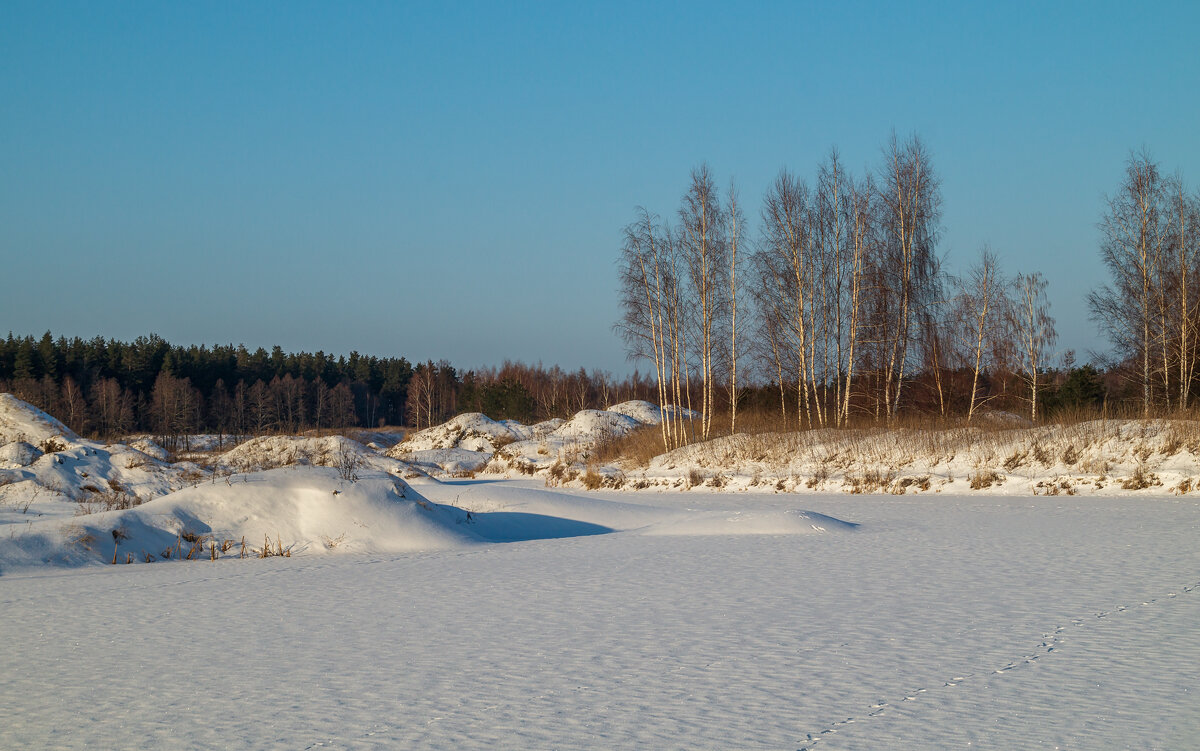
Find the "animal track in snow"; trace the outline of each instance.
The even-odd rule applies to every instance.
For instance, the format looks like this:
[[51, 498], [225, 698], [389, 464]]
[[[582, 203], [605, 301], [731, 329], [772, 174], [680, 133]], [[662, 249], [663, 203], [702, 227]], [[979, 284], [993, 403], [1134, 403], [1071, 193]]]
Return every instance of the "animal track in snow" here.
[[[1072, 618], [1069, 626], [1058, 625], [1052, 632], [1042, 635], [1042, 640], [1036, 650], [991, 671], [977, 671], [963, 674], [943, 682], [941, 687], [934, 687], [934, 691], [955, 687], [971, 679], [989, 675], [1000, 675], [1034, 662], [1047, 655], [1059, 651], [1069, 629], [1077, 629], [1084, 626], [1091, 620], [1097, 620], [1152, 605], [1162, 600], [1176, 599], [1180, 594], [1189, 594], [1200, 587], [1200, 581], [1179, 588], [1162, 596], [1143, 601], [1136, 605], [1119, 605], [1112, 609], [1095, 612], [1090, 618]], [[892, 707], [908, 702], [915, 701], [931, 689], [919, 688], [902, 693], [898, 699], [887, 700], [883, 699], [867, 708], [862, 718], [878, 717]], [[797, 751], [811, 751], [829, 736], [835, 735], [842, 728], [856, 722], [858, 718], [851, 716], [844, 720], [834, 722], [824, 729], [816, 733], [808, 733]]]

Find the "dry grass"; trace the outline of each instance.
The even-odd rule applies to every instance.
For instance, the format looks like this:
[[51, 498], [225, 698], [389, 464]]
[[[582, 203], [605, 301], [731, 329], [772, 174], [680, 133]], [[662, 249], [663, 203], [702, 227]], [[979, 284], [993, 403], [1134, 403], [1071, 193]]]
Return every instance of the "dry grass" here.
[[1128, 490], [1139, 490], [1161, 485], [1162, 484], [1158, 477], [1152, 472], [1148, 471], [1142, 463], [1138, 463], [1135, 467], [1134, 472], [1128, 477], [1120, 480], [1122, 488]]
[[602, 487], [604, 483], [604, 477], [589, 466], [581, 479], [585, 487], [589, 490], [596, 490]]
[[879, 491], [888, 491], [896, 477], [896, 473], [892, 471], [881, 471], [877, 469], [871, 469], [859, 474], [850, 474], [846, 476], [849, 492], [853, 494], [871, 493]]
[[969, 481], [971, 489], [976, 490], [990, 487], [994, 484], [1003, 484], [1005, 478], [998, 473], [992, 470], [986, 470], [974, 473], [969, 476]]
[[644, 425], [623, 436], [602, 441], [595, 446], [591, 453], [594, 460], [602, 464], [622, 463], [632, 467], [646, 467], [654, 457], [664, 454], [664, 447], [661, 427], [657, 425]]
[[[1200, 414], [1169, 414], [1148, 419], [1116, 409], [1103, 413], [1076, 410], [1034, 427], [1015, 420], [979, 420], [967, 426], [962, 420], [910, 415], [884, 426], [869, 419], [855, 419], [847, 427], [797, 430], [793, 419], [788, 425], [775, 414], [739, 414], [738, 432], [664, 453], [660, 428], [651, 425], [605, 444], [596, 452], [599, 461], [630, 467], [650, 466], [679, 473], [681, 486], [690, 487], [706, 483], [714, 472], [731, 470], [755, 474], [753, 485], [774, 484], [779, 491], [803, 485], [814, 490], [831, 477], [842, 477], [849, 492], [904, 492], [909, 488], [927, 489], [929, 469], [951, 481], [955, 473], [965, 473], [972, 488], [985, 489], [1005, 482], [1009, 473], [1036, 475], [1048, 469], [1098, 476], [1094, 482], [1105, 483], [1114, 467], [1143, 466], [1129, 478], [1116, 480], [1129, 488], [1152, 487], [1162, 482], [1151, 472], [1163, 460], [1186, 451], [1200, 457]], [[1045, 492], [1074, 494], [1076, 487], [1067, 481], [1043, 482]], [[720, 429], [723, 420], [718, 414], [713, 424]]]

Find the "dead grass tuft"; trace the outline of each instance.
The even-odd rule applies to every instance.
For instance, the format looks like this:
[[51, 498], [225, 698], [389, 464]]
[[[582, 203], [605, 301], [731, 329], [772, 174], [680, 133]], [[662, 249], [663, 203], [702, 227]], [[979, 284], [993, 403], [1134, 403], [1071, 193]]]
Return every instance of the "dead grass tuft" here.
[[1128, 477], [1119, 480], [1123, 489], [1130, 490], [1139, 490], [1161, 485], [1161, 480], [1153, 473], [1147, 470], [1145, 466], [1139, 462], [1135, 467], [1134, 472]]
[[977, 490], [990, 487], [994, 484], [998, 485], [1003, 483], [1006, 479], [1001, 475], [992, 469], [978, 471], [969, 475], [970, 489]]
[[582, 478], [582, 482], [587, 490], [596, 490], [603, 486], [604, 477], [589, 466]]

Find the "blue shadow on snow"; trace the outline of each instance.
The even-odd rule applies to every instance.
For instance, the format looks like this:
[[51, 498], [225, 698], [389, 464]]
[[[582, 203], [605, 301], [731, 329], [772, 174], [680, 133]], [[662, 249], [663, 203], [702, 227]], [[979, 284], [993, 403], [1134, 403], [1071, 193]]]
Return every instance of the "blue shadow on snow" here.
[[611, 528], [586, 522], [558, 517], [520, 512], [486, 512], [472, 514], [472, 528], [481, 537], [494, 542], [519, 542], [544, 539], [555, 539], [603, 534], [613, 532]]

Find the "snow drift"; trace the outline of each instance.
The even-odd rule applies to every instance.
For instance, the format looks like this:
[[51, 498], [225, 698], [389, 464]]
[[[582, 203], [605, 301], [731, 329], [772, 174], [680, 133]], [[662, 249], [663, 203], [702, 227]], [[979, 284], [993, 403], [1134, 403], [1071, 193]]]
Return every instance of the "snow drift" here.
[[468, 528], [466, 511], [406, 498], [403, 484], [380, 472], [349, 483], [328, 468], [300, 467], [264, 471], [186, 488], [126, 510], [102, 512], [71, 519], [53, 519], [33, 523], [21, 534], [0, 542], [0, 560], [16, 565], [46, 563], [65, 565], [112, 562], [148, 562], [186, 558], [264, 557], [275, 554], [323, 554], [331, 552], [398, 552], [448, 549], [478, 544], [482, 539]]

